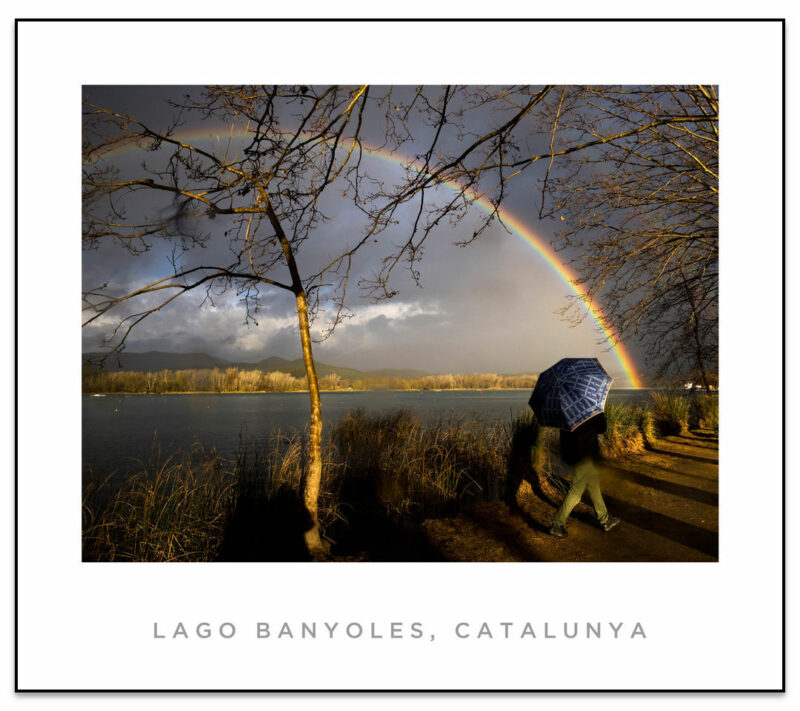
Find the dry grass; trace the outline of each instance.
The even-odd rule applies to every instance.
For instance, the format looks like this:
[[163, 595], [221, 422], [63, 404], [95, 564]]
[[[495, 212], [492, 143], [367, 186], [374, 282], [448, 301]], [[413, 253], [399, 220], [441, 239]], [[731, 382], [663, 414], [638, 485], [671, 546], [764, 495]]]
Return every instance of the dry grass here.
[[[640, 408], [610, 403], [606, 406], [605, 413], [607, 424], [607, 432], [601, 440], [601, 453], [604, 458], [613, 458], [642, 452], [645, 447], [645, 439], [642, 427], [643, 421], [643, 416]], [[648, 420], [645, 419], [645, 427]]]
[[207, 561], [215, 558], [221, 544], [225, 522], [235, 497], [236, 478], [222, 468], [223, 461], [213, 454], [202, 458], [185, 454], [160, 461], [156, 453], [137, 473], [127, 478], [123, 485], [117, 485], [111, 477], [91, 481], [84, 487], [83, 504], [83, 561]]
[[719, 428], [719, 408], [718, 397], [714, 395], [702, 394], [694, 393], [690, 399], [689, 414], [688, 418], [689, 426], [693, 429], [708, 429], [713, 431], [718, 434]]
[[[83, 559], [89, 561], [206, 561], [218, 559], [224, 540], [227, 524], [235, 507], [245, 501], [264, 504], [300, 492], [304, 467], [305, 434], [275, 434], [265, 446], [241, 446], [235, 463], [203, 452], [184, 453], [162, 460], [157, 449], [138, 472], [117, 483], [113, 478], [90, 481], [83, 490]], [[334, 542], [347, 535], [349, 525], [368, 509], [389, 517], [424, 517], [452, 513], [466, 502], [500, 497], [508, 467], [509, 433], [501, 423], [481, 427], [474, 421], [451, 420], [424, 427], [421, 419], [405, 411], [373, 416], [356, 410], [332, 428], [323, 448], [323, 473], [318, 514], [322, 535]]]
[[636, 407], [636, 413], [639, 429], [642, 435], [644, 447], [648, 449], [653, 449], [657, 438], [657, 434], [654, 415], [651, 409], [644, 406]]
[[384, 415], [370, 415], [359, 409], [348, 415], [333, 428], [331, 439], [335, 458], [341, 465], [340, 476], [350, 484], [355, 481], [390, 514], [433, 514], [452, 509], [462, 500], [497, 498], [506, 474], [509, 434], [500, 423], [482, 426], [469, 420], [444, 420], [430, 426], [424, 426], [420, 417], [408, 412], [397, 411]]
[[687, 433], [689, 426], [689, 401], [687, 397], [681, 394], [673, 395], [653, 392], [651, 406], [656, 430], [660, 436], [677, 435], [682, 435]]
[[[259, 447], [245, 443], [241, 444], [233, 472], [237, 482], [237, 496], [254, 499], [262, 498], [269, 502], [287, 490], [297, 493], [301, 491], [305, 457], [305, 434], [297, 433], [287, 434], [276, 431], [265, 445]], [[318, 520], [323, 533], [343, 519], [340, 496], [342, 465], [333, 459], [330, 447], [326, 446], [323, 450], [323, 471], [318, 503]]]

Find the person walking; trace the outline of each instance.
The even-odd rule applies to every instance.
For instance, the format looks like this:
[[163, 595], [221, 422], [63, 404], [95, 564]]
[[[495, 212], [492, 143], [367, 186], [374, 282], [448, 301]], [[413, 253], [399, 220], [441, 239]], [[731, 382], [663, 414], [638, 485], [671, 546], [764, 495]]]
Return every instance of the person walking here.
[[553, 517], [549, 531], [550, 535], [560, 538], [567, 537], [566, 522], [574, 507], [580, 502], [585, 491], [588, 490], [599, 524], [606, 533], [620, 523], [620, 518], [610, 515], [603, 499], [599, 481], [599, 472], [596, 465], [599, 455], [599, 437], [606, 432], [606, 421], [604, 412], [590, 418], [572, 431], [560, 430], [561, 456], [565, 463], [572, 467], [572, 483], [563, 501]]

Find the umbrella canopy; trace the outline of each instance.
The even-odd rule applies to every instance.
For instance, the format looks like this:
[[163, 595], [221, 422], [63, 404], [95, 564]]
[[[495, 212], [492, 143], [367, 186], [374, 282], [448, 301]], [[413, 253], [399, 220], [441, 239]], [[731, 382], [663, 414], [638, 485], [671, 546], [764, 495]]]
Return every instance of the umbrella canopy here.
[[613, 379], [605, 370], [596, 358], [564, 358], [540, 374], [530, 399], [529, 404], [541, 424], [571, 431], [590, 418], [603, 412], [605, 407], [605, 402]]

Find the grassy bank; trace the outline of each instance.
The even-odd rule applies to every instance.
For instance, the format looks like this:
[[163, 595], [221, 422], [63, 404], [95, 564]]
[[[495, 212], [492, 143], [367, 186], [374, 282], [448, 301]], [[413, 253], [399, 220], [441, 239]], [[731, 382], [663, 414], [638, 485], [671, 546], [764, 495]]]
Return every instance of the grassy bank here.
[[607, 432], [601, 440], [601, 453], [604, 457], [609, 458], [639, 453], [644, 450], [646, 442], [652, 442], [655, 434], [652, 430], [652, 418], [650, 410], [644, 407], [627, 406], [609, 403], [606, 407]]
[[[216, 455], [196, 452], [162, 460], [157, 451], [138, 473], [116, 486], [113, 479], [93, 480], [84, 488], [83, 515], [83, 555], [85, 560], [150, 560], [167, 561], [253, 558], [290, 559], [301, 554], [301, 534], [308, 526], [299, 496], [303, 467], [303, 435], [275, 435], [266, 448], [242, 447], [235, 461], [227, 461]], [[465, 420], [450, 420], [426, 427], [419, 418], [403, 410], [379, 417], [355, 410], [329, 431], [324, 447], [323, 477], [319, 503], [321, 532], [344, 553], [357, 552], [396, 533], [396, 528], [416, 519], [454, 513], [466, 502], [499, 498], [506, 475], [510, 430], [499, 423], [487, 427]]]
[[83, 531], [83, 559], [89, 561], [204, 561], [216, 559], [223, 541], [225, 527], [239, 484], [239, 473], [214, 454], [197, 456], [186, 452], [162, 459], [155, 447], [149, 462], [141, 462], [141, 469], [118, 486], [111, 477], [91, 480], [84, 485], [82, 513]]
[[[403, 410], [376, 416], [357, 409], [326, 432], [319, 512], [321, 531], [339, 557], [404, 560], [403, 545], [419, 551], [419, 523], [425, 519], [451, 515], [475, 503], [506, 498], [525, 479], [551, 499], [565, 488], [558, 471], [558, 431], [540, 427], [530, 412], [511, 421], [483, 424], [470, 420], [449, 419], [425, 426], [420, 417]], [[165, 458], [156, 449], [137, 474], [117, 483], [112, 479], [92, 480], [85, 486], [83, 500], [83, 560], [130, 561], [295, 560], [304, 559], [302, 534], [309, 524], [300, 498], [304, 447], [303, 435], [275, 435], [265, 448], [243, 445], [234, 461], [200, 449]], [[602, 455], [609, 458], [635, 455], [654, 442], [674, 416], [692, 413], [706, 425], [714, 420], [716, 400], [690, 406], [655, 398], [651, 407], [607, 406], [608, 431], [602, 441]]]

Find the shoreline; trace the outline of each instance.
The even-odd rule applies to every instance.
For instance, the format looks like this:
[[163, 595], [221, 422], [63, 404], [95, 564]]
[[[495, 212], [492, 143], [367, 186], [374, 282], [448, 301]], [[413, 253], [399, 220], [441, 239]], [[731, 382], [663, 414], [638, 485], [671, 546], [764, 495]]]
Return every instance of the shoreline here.
[[[300, 390], [274, 391], [259, 390], [255, 391], [173, 391], [161, 393], [121, 392], [111, 392], [81, 393], [85, 397], [122, 395], [128, 396], [133, 395], [145, 396], [150, 395], [253, 395], [266, 394], [270, 395], [289, 394], [308, 394], [308, 389]], [[368, 388], [366, 389], [320, 389], [319, 393], [340, 393], [391, 392], [466, 392], [528, 391], [533, 388], [449, 388], [445, 389], [425, 388], [396, 389], [390, 388]]]
[[[109, 396], [198, 395], [274, 395], [297, 394], [308, 394], [308, 389], [300, 390], [268, 391], [174, 391], [159, 393], [129, 392], [108, 392], [82, 393], [82, 397]], [[387, 388], [345, 389], [320, 389], [320, 393], [337, 393], [348, 394], [372, 392], [468, 392], [528, 392], [533, 388], [520, 388], [420, 388], [399, 389]], [[612, 388], [610, 392], [618, 391], [629, 391], [670, 390], [667, 388]]]

